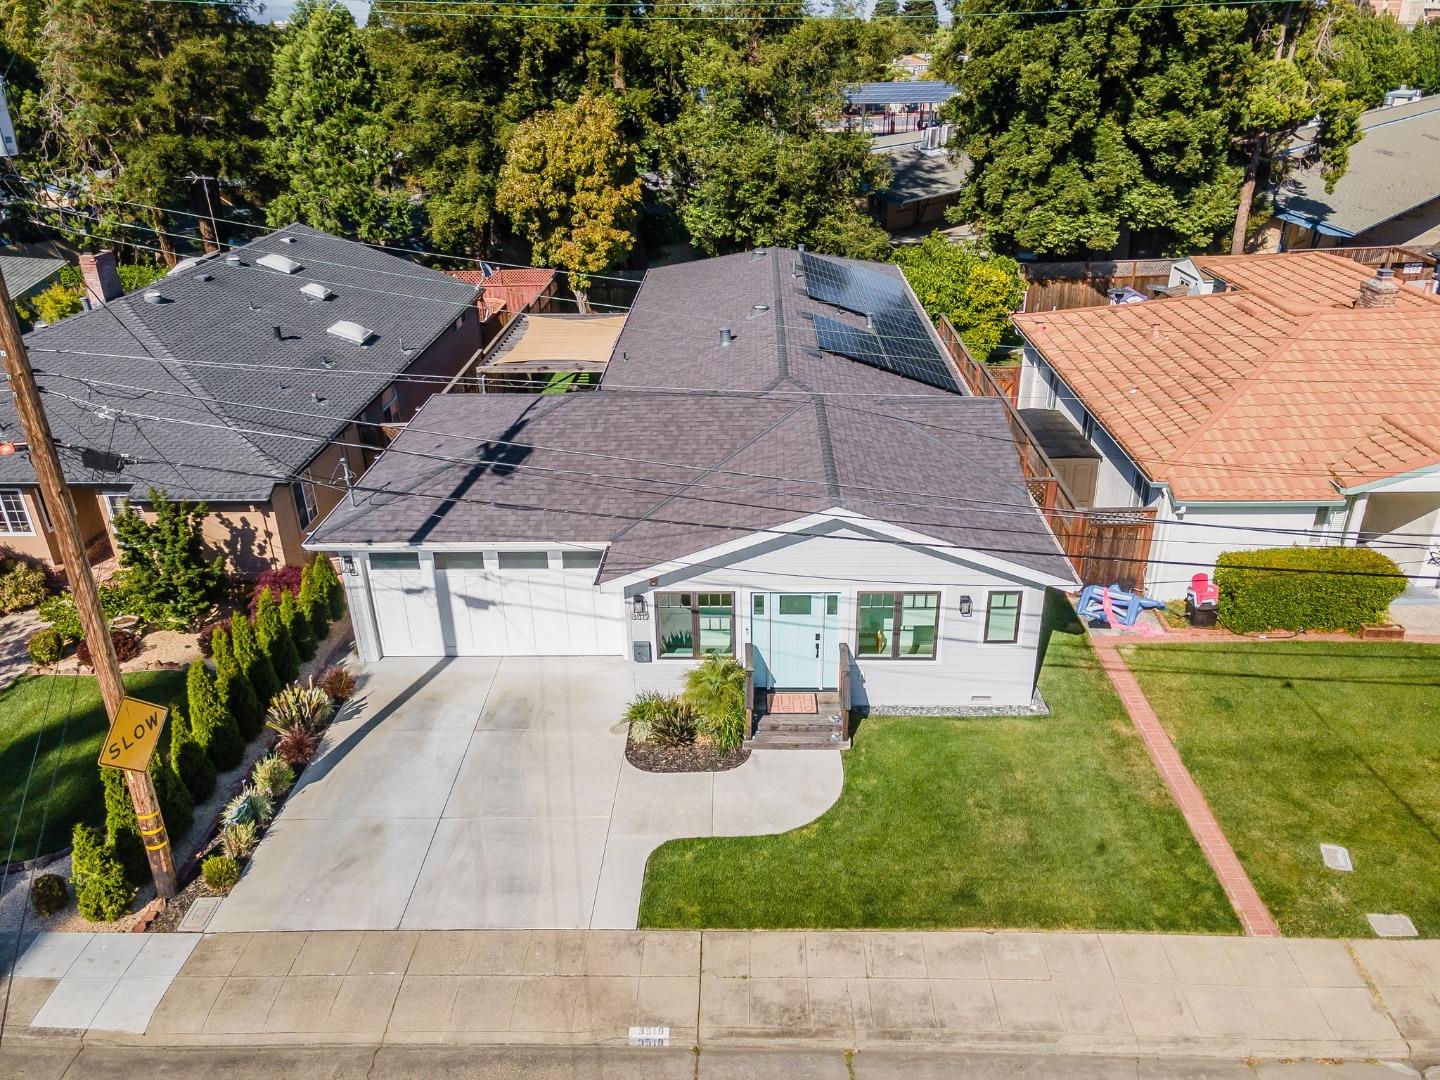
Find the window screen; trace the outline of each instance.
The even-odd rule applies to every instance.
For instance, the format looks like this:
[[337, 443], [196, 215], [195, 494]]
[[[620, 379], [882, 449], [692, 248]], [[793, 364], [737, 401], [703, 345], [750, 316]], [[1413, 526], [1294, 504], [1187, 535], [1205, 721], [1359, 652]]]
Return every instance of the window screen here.
[[391, 570], [419, 569], [419, 554], [412, 552], [374, 552], [369, 555], [369, 561], [371, 569]]
[[1015, 643], [1018, 639], [1021, 593], [1017, 591], [990, 592], [987, 602], [984, 642], [991, 643]]
[[544, 551], [500, 551], [498, 555], [498, 565], [500, 569], [548, 569], [548, 553]]

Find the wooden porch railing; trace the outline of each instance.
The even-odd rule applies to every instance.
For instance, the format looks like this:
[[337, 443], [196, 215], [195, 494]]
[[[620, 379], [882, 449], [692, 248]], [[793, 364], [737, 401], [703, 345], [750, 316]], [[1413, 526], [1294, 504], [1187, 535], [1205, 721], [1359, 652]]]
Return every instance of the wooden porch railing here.
[[839, 643], [838, 693], [841, 722], [841, 740], [848, 741], [851, 737], [851, 726], [853, 705], [852, 692], [852, 678], [851, 674], [852, 660], [850, 649], [846, 643]]
[[745, 674], [744, 707], [745, 713], [745, 733], [744, 737], [747, 741], [754, 736], [755, 688], [753, 654], [753, 643], [745, 642], [743, 650]]
[[1009, 394], [985, 363], [975, 360], [948, 319], [942, 316], [937, 330], [967, 388], [976, 396], [997, 398], [1004, 403], [1005, 415], [1013, 438], [1027, 491], [1084, 583], [1117, 583], [1130, 590], [1143, 591], [1146, 567], [1153, 539], [1155, 509], [1150, 507], [1081, 507], [1058, 475], [1057, 470], [1017, 410], [1016, 399]]

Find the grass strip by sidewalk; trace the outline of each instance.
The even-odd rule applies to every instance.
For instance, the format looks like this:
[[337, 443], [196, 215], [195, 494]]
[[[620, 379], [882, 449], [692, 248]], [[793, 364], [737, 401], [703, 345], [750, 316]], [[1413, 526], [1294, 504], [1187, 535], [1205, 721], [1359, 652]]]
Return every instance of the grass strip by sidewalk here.
[[1232, 932], [1239, 927], [1202, 854], [1172, 803], [1064, 598], [1052, 597], [1047, 607], [1048, 638], [1040, 685], [1053, 714], [1048, 717], [965, 719], [876, 717], [864, 720], [845, 759], [845, 786], [838, 803], [812, 824], [779, 836], [678, 840], [663, 845], [650, 859], [640, 910], [641, 927], [880, 928], [1004, 927]]
[[[1295, 936], [1371, 936], [1366, 913], [1405, 912], [1424, 935], [1440, 935], [1440, 646], [1401, 643], [1289, 642], [1143, 645], [1126, 648], [1126, 659], [1211, 806], [1256, 887], [1285, 934]], [[1355, 871], [1347, 873], [1324, 868], [1319, 844], [1337, 843], [1350, 849]]]

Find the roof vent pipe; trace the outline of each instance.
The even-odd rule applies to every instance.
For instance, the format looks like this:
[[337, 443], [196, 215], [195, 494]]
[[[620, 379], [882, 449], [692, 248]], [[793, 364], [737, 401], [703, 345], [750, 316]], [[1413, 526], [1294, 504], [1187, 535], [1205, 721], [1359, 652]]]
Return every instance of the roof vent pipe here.
[[272, 326], [273, 337], [277, 341], [283, 340], [282, 328], [277, 325]]
[[730, 346], [733, 340], [733, 335], [730, 327], [725, 327], [720, 329], [720, 342], [719, 344], [721, 348], [726, 348]]

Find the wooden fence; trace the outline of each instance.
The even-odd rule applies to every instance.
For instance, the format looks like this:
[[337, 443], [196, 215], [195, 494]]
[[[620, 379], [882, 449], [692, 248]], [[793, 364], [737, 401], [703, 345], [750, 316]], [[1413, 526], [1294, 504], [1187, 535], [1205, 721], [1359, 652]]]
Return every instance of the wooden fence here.
[[1143, 591], [1146, 570], [1153, 541], [1155, 508], [1103, 507], [1081, 507], [1059, 477], [1053, 465], [1015, 407], [1015, 400], [996, 377], [997, 371], [1017, 371], [1021, 369], [995, 369], [973, 359], [948, 319], [943, 317], [937, 330], [967, 388], [973, 395], [1001, 399], [1030, 497], [1042, 514], [1083, 583], [1116, 583], [1134, 591]]

